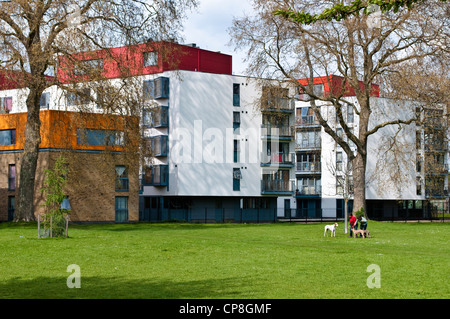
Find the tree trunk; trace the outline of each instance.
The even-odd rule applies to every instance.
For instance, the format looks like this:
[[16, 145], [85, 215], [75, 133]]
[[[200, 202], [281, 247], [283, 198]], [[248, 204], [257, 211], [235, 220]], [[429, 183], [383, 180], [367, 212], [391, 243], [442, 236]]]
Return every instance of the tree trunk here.
[[31, 88], [26, 102], [28, 111], [27, 116], [27, 120], [24, 139], [25, 137], [24, 151], [20, 167], [19, 186], [19, 192], [15, 217], [15, 221], [30, 221], [35, 220], [34, 211], [34, 199], [35, 179], [39, 150], [39, 145], [41, 140], [40, 133], [40, 128], [41, 124], [39, 116], [40, 109], [39, 104], [40, 94], [34, 89]]
[[366, 165], [367, 161], [365, 156], [364, 156], [359, 153], [357, 153], [356, 157], [353, 161], [353, 171], [354, 191], [354, 195], [353, 214], [362, 208], [364, 209], [364, 217], [367, 218], [366, 199], [366, 184], [365, 180]]

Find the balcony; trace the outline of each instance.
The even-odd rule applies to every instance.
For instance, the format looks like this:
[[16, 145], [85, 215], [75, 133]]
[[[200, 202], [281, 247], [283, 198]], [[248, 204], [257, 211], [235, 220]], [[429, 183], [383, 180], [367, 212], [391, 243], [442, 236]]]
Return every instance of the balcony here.
[[168, 154], [168, 136], [164, 135], [159, 136], [153, 137], [149, 139], [149, 147], [150, 145], [152, 151], [152, 155], [156, 157], [160, 157], [167, 156]]
[[296, 117], [296, 125], [300, 127], [312, 127], [310, 126], [316, 127], [320, 126], [320, 123], [316, 120], [314, 115], [310, 115], [306, 116]]
[[295, 101], [289, 98], [289, 91], [287, 88], [277, 87], [276, 86], [272, 87], [267, 86], [263, 87], [261, 101], [262, 112], [282, 112], [293, 113], [295, 108]]
[[299, 140], [301, 141], [296, 141], [296, 150], [317, 150], [321, 149], [321, 141], [319, 140], [312, 141], [308, 140]]
[[321, 162], [298, 162], [296, 166], [296, 173], [305, 174], [320, 174], [321, 172]]
[[294, 193], [295, 187], [295, 183], [294, 181], [286, 180], [262, 180], [261, 183], [261, 194], [266, 195], [293, 195]]
[[169, 78], [165, 77], [159, 77], [153, 80], [146, 80], [143, 85], [144, 87], [144, 97], [146, 100], [153, 99], [168, 99], [169, 97]]
[[160, 106], [155, 108], [147, 110], [144, 110], [143, 115], [143, 126], [146, 127], [163, 128], [168, 127], [169, 123], [169, 113], [168, 106]]
[[273, 153], [269, 156], [262, 154], [261, 166], [264, 167], [274, 166], [281, 167], [294, 167], [295, 163], [295, 153], [288, 153], [276, 152], [278, 153]]
[[321, 186], [299, 186], [298, 190], [296, 190], [296, 194], [297, 198], [298, 196], [305, 197], [305, 196], [312, 197], [321, 196]]
[[154, 165], [156, 166], [145, 167], [145, 170], [143, 178], [143, 185], [146, 186], [167, 186], [168, 184], [169, 178], [169, 174], [168, 165]]
[[261, 134], [262, 138], [269, 139], [291, 140], [292, 140], [293, 136], [293, 132], [290, 126], [285, 126], [266, 124], [263, 124], [261, 127]]

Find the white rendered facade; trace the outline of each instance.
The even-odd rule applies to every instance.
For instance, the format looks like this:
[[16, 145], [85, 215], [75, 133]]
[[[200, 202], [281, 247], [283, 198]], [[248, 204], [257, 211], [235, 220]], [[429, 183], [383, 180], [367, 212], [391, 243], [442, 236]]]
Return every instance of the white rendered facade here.
[[[402, 202], [417, 211], [422, 210], [424, 201], [432, 199], [426, 190], [425, 181], [429, 175], [423, 167], [427, 147], [424, 138], [426, 134], [424, 128], [418, 126], [414, 123], [407, 125], [389, 125], [382, 128], [368, 138], [366, 177], [366, 200], [378, 208], [381, 218], [399, 218], [399, 212], [398, 203]], [[296, 141], [297, 163], [296, 171], [297, 179], [297, 187], [300, 191], [296, 201], [298, 209], [296, 217], [319, 217], [343, 217], [343, 201], [346, 197], [351, 204], [353, 198], [351, 192], [346, 192], [344, 188], [344, 180], [349, 179], [351, 184], [353, 179], [351, 167], [348, 167], [347, 155], [339, 145], [324, 130], [314, 119], [312, 110], [306, 111], [310, 106], [309, 102], [297, 101], [296, 106], [296, 122], [297, 134]], [[406, 121], [414, 117], [418, 107], [417, 103], [377, 97], [371, 97], [372, 112], [369, 126], [369, 130], [382, 123], [399, 119]], [[334, 107], [323, 102], [315, 103], [321, 103], [321, 113], [331, 126], [339, 131]], [[353, 112], [348, 113], [344, 111], [344, 117], [348, 126], [356, 133], [358, 132], [358, 116]], [[305, 144], [300, 135], [312, 131], [316, 131], [317, 147], [311, 150], [310, 143]], [[305, 179], [316, 187], [314, 192], [301, 192]], [[447, 193], [447, 170], [443, 169], [439, 172], [445, 179], [443, 194]], [[442, 150], [443, 162], [447, 163], [448, 157], [448, 150], [445, 146]], [[349, 102], [359, 105], [355, 97], [346, 97]], [[356, 154], [356, 146], [350, 143], [351, 148]], [[302, 158], [308, 158], [308, 163], [302, 162]], [[417, 137], [423, 142], [418, 145]], [[314, 166], [320, 169], [310, 169]], [[313, 115], [313, 119], [307, 117]]]

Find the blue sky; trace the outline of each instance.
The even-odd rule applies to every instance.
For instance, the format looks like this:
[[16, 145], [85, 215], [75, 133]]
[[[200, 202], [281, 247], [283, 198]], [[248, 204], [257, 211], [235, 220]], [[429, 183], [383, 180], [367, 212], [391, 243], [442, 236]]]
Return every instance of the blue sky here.
[[231, 39], [226, 29], [231, 28], [233, 17], [242, 17], [245, 13], [250, 14], [252, 9], [249, 0], [199, 0], [199, 7], [189, 14], [187, 19], [184, 24], [184, 29], [183, 33], [184, 43], [194, 43], [198, 46], [203, 49], [214, 51], [219, 51], [233, 56], [233, 74], [243, 75], [245, 70], [245, 65], [242, 61], [243, 52], [235, 52], [233, 47], [227, 45]]

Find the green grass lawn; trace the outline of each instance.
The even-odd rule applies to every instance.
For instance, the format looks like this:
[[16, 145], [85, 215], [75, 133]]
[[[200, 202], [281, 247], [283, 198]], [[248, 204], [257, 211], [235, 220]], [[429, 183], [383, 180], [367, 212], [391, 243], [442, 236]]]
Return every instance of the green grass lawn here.
[[[231, 298], [314, 299], [345, 298], [435, 298], [450, 298], [449, 276], [450, 262], [450, 223], [385, 223], [368, 221], [372, 239], [347, 238], [340, 223], [335, 239], [323, 236], [323, 224], [192, 224], [170, 223], [162, 224], [70, 225], [69, 238], [37, 239], [37, 224], [24, 224], [0, 223], [0, 298], [132, 298], [176, 298], [203, 298], [214, 299]], [[67, 284], [67, 267], [72, 264], [80, 265], [81, 272], [81, 289], [68, 289]], [[372, 273], [366, 270], [373, 263], [380, 267], [381, 288], [368, 288], [367, 279]]]

